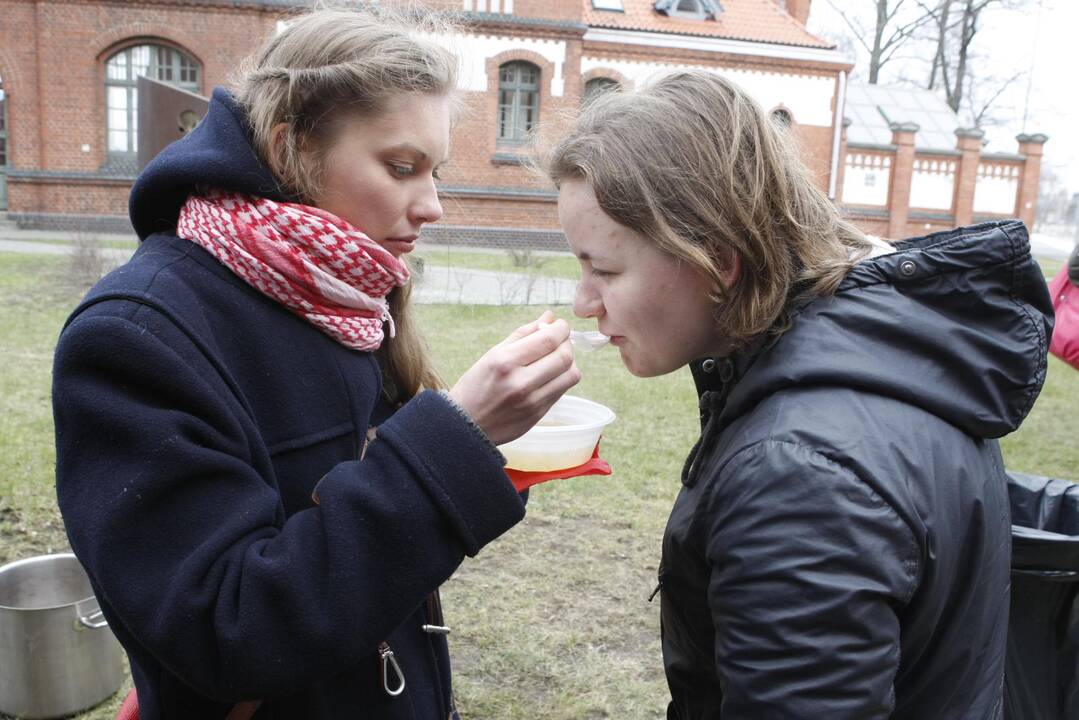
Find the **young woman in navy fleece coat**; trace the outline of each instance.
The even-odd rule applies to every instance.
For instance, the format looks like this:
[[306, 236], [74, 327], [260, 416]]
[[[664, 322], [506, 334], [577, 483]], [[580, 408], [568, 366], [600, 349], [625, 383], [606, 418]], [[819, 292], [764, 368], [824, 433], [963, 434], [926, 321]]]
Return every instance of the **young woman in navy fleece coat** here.
[[166, 149], [139, 177], [131, 194], [131, 219], [143, 242], [131, 261], [102, 280], [72, 314], [58, 342], [54, 383], [58, 497], [72, 547], [88, 572], [105, 616], [129, 655], [142, 718], [440, 718], [455, 717], [446, 640], [436, 590], [463, 560], [521, 520], [525, 505], [505, 474], [497, 445], [521, 435], [578, 379], [565, 322], [528, 324], [488, 352], [447, 392], [428, 364], [408, 313], [409, 273], [400, 258], [411, 250], [422, 226], [441, 217], [434, 180], [447, 155], [455, 57], [383, 12], [319, 11], [300, 18], [267, 44], [231, 93], [216, 89], [207, 116], [191, 135]]

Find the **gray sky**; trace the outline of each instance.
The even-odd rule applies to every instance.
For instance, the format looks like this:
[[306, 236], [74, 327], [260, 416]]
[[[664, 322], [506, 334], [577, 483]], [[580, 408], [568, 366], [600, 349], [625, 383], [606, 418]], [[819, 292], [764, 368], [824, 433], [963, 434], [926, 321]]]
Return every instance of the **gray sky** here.
[[[1045, 147], [1044, 161], [1054, 169], [1071, 192], [1079, 192], [1079, 0], [1030, 0], [1028, 9], [1023, 12], [994, 8], [985, 12], [983, 24], [975, 39], [975, 50], [986, 73], [1004, 78], [1019, 70], [1031, 70], [1029, 77], [1012, 84], [996, 103], [996, 114], [1009, 119], [1002, 128], [987, 129], [988, 151], [1015, 152], [1017, 147], [1014, 137], [1020, 133], [1045, 133], [1050, 138]], [[851, 32], [827, 0], [816, 0], [812, 5], [809, 26], [811, 31], [832, 35]], [[918, 78], [925, 74], [925, 65], [906, 59], [893, 60], [895, 68], [886, 68], [888, 75], [905, 70]], [[871, 9], [865, 0], [845, 0], [836, 3], [844, 7]], [[857, 68], [864, 73], [868, 61], [860, 56]]]

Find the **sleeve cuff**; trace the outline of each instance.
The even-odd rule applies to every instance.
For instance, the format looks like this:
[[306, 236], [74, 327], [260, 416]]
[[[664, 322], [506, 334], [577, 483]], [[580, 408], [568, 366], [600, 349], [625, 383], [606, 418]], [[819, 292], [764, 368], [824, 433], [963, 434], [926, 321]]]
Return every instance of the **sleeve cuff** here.
[[426, 390], [416, 396], [379, 427], [379, 440], [393, 449], [408, 465], [459, 534], [469, 555], [474, 555], [486, 544], [503, 533], [523, 518], [525, 507], [522, 499], [504, 471], [505, 458], [467, 416], [441, 393]]

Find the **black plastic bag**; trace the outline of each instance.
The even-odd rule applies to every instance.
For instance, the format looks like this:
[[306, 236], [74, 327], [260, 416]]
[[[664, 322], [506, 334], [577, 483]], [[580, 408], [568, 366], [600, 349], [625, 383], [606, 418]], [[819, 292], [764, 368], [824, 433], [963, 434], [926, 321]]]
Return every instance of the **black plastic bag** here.
[[1018, 473], [1009, 473], [1009, 489], [1012, 518], [1011, 600], [1005, 674], [1004, 715], [1007, 720], [1079, 720], [1079, 484]]

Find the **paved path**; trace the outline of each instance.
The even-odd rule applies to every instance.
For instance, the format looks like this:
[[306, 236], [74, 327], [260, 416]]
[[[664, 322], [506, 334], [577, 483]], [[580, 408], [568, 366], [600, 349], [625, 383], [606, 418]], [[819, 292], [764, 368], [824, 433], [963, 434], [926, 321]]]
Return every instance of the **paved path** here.
[[[481, 270], [427, 264], [413, 291], [414, 302], [432, 304], [441, 303], [495, 305], [567, 305], [572, 303], [577, 283], [568, 279], [518, 273]], [[72, 245], [17, 239], [0, 239], [0, 252], [59, 255], [71, 254]], [[117, 262], [125, 261], [132, 253], [132, 249], [102, 248], [101, 252], [107, 257]]]

